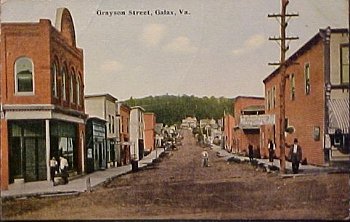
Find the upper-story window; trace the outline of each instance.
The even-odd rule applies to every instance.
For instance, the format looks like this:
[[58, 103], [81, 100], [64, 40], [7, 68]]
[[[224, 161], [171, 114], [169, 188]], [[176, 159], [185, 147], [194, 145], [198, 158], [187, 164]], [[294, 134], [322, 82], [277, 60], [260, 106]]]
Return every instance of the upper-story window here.
[[295, 99], [295, 76], [296, 75], [292, 74], [290, 76], [290, 99], [293, 100]]
[[81, 105], [80, 100], [81, 102], [80, 98], [81, 94], [80, 96], [80, 78], [78, 73], [76, 80], [76, 101], [78, 105]]
[[27, 57], [21, 57], [16, 60], [15, 65], [15, 92], [18, 93], [34, 93], [34, 67], [33, 63], [31, 59]]
[[340, 60], [341, 64], [341, 77], [340, 75], [341, 84], [348, 84], [349, 82], [349, 46], [347, 45], [341, 45], [341, 56]]
[[61, 83], [62, 88], [61, 92], [62, 98], [65, 102], [67, 100], [66, 89], [66, 74], [67, 76], [66, 72], [67, 73], [65, 68], [63, 68], [62, 71], [62, 85]]
[[272, 105], [271, 103], [273, 109], [274, 108], [276, 107], [276, 88], [277, 87], [273, 86], [272, 91]]
[[129, 133], [129, 126], [130, 122], [129, 118], [126, 118], [126, 133]]
[[271, 108], [270, 103], [271, 105], [270, 98], [270, 93], [271, 95], [270, 90], [267, 91], [266, 100], [266, 104], [267, 110], [270, 110], [270, 106]]
[[120, 123], [121, 127], [119, 128], [121, 128], [121, 132], [124, 133], [125, 133], [124, 128], [125, 123], [124, 118], [125, 117], [121, 116], [121, 122]]
[[111, 133], [112, 133], [111, 128], [111, 115], [108, 115], [108, 132]]
[[72, 103], [74, 102], [74, 82], [73, 84], [74, 76], [74, 72], [72, 72], [69, 79], [69, 102]]
[[52, 94], [54, 97], [58, 97], [57, 79], [58, 77], [57, 78], [58, 69], [56, 63], [53, 63], [52, 67], [51, 67], [52, 83]]
[[114, 135], [115, 131], [115, 120], [113, 115], [112, 117], [112, 132]]
[[306, 64], [304, 70], [305, 87], [305, 94], [308, 95], [309, 95], [311, 90], [310, 75], [310, 64]]

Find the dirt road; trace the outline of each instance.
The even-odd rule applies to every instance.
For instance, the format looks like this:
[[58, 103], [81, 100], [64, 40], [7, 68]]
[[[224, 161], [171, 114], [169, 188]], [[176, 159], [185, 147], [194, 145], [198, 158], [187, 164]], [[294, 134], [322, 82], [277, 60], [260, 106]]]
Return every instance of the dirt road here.
[[203, 149], [195, 144], [194, 140], [189, 132], [185, 132], [185, 138], [182, 145], [178, 150], [169, 152], [160, 162], [151, 168], [120, 177], [96, 189], [92, 192], [73, 197], [32, 198], [28, 199], [3, 202], [2, 219], [195, 219], [335, 219], [343, 219], [348, 216], [349, 202], [349, 174], [323, 174], [284, 179], [276, 175], [260, 171], [256, 171], [254, 167], [248, 164], [229, 164], [224, 160], [217, 157], [214, 151], [209, 150], [209, 167], [205, 168], [201, 167], [201, 153]]

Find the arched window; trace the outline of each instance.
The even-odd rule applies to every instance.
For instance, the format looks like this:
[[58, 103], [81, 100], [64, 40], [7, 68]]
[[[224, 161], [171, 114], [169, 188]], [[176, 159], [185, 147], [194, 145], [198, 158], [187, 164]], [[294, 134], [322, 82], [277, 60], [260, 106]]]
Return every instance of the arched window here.
[[57, 64], [54, 62], [51, 68], [52, 82], [52, 94], [54, 97], [58, 97], [57, 79], [58, 78], [57, 75], [58, 71], [57, 70]]
[[74, 78], [74, 72], [72, 72], [69, 78], [69, 102], [72, 103], [73, 103], [74, 95], [74, 86], [73, 82]]
[[78, 105], [82, 105], [80, 103], [80, 77], [78, 73], [76, 80], [76, 100]]
[[15, 65], [15, 89], [16, 93], [34, 93], [34, 83], [33, 79], [34, 75], [34, 70], [33, 63], [31, 59], [26, 57], [21, 57], [16, 60]]
[[61, 92], [62, 98], [65, 102], [67, 100], [66, 89], [66, 69], [65, 66], [62, 70], [62, 86], [61, 84], [62, 89]]

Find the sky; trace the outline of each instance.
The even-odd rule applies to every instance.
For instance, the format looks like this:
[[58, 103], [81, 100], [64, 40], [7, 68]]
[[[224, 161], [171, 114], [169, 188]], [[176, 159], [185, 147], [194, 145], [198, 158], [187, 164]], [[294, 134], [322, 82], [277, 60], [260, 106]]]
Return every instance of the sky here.
[[[280, 0], [83, 0], [1, 0], [1, 22], [37, 22], [43, 18], [50, 19], [53, 26], [55, 22], [57, 8], [65, 7], [70, 10], [74, 22], [77, 45], [84, 53], [85, 95], [109, 93], [121, 101], [131, 97], [138, 98], [168, 94], [173, 95], [215, 96], [233, 98], [237, 96], [264, 96], [263, 80], [276, 68], [267, 63], [279, 61], [280, 51], [278, 43], [267, 39], [271, 36], [279, 36], [279, 21], [266, 15], [280, 13]], [[287, 13], [298, 13], [299, 17], [294, 17], [289, 20], [287, 28], [287, 36], [298, 36], [299, 40], [289, 42], [290, 48], [286, 56], [289, 56], [315, 35], [322, 28], [348, 28], [348, 0], [290, 0], [287, 9]], [[129, 11], [146, 11], [145, 15], [129, 15]]]

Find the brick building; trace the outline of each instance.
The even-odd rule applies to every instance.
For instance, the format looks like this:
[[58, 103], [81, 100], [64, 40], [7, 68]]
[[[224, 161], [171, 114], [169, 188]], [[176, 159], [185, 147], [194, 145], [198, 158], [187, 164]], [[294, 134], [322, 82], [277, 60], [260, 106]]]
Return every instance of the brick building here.
[[145, 152], [152, 152], [155, 148], [155, 133], [156, 117], [154, 113], [144, 113], [145, 129], [144, 128], [145, 134]]
[[119, 152], [117, 156], [118, 165], [124, 165], [129, 164], [131, 160], [130, 145], [130, 113], [131, 109], [127, 104], [119, 102], [117, 105], [117, 116], [119, 124], [119, 140], [118, 142]]
[[46, 180], [50, 179], [49, 161], [53, 156], [57, 158], [61, 155], [68, 159], [70, 173], [84, 173], [84, 152], [83, 148], [85, 131], [84, 92], [84, 76], [83, 53], [82, 49], [77, 48], [73, 20], [71, 14], [66, 8], [58, 8], [56, 16], [56, 24], [52, 27], [51, 20], [41, 19], [36, 23], [2, 23], [1, 28], [1, 105], [1, 189], [8, 189], [10, 184], [16, 182], [23, 182]]
[[[336, 161], [342, 159], [349, 161], [349, 86], [348, 32], [346, 29], [322, 29], [299, 49], [286, 61], [287, 65], [286, 72], [288, 76], [286, 80], [285, 100], [286, 108], [286, 128], [289, 133], [285, 132], [287, 144], [291, 144], [294, 138], [298, 138], [299, 142], [303, 149], [303, 157], [309, 163], [318, 165], [322, 165], [330, 161]], [[279, 67], [264, 79], [265, 89], [265, 113], [275, 115], [276, 124], [262, 127], [264, 134], [263, 143], [266, 144], [268, 139], [274, 140], [276, 144], [276, 152], [279, 157], [280, 145], [279, 134], [280, 130], [279, 117], [279, 112], [280, 98], [279, 100], [281, 74]], [[335, 140], [339, 138], [339, 143]], [[288, 148], [285, 153], [288, 154]]]
[[260, 146], [260, 127], [256, 125], [248, 125], [244, 122], [247, 118], [254, 117], [264, 114], [264, 98], [262, 97], [243, 96], [239, 96], [235, 98], [234, 105], [234, 112], [235, 124], [233, 134], [233, 151], [239, 153], [247, 153], [247, 148], [249, 144], [253, 145], [255, 152], [259, 152]]

